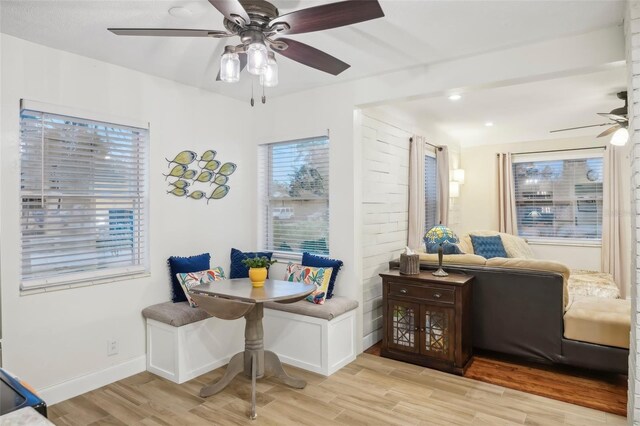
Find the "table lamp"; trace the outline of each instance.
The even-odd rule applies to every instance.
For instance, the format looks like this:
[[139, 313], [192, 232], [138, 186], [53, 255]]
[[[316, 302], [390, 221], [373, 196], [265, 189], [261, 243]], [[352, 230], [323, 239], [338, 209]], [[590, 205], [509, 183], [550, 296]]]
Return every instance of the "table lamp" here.
[[440, 277], [449, 276], [442, 268], [443, 252], [443, 245], [454, 244], [458, 243], [459, 239], [451, 229], [441, 224], [439, 224], [428, 230], [424, 237], [425, 245], [426, 243], [427, 252], [429, 252], [429, 246], [438, 245], [438, 261], [439, 267], [432, 275]]

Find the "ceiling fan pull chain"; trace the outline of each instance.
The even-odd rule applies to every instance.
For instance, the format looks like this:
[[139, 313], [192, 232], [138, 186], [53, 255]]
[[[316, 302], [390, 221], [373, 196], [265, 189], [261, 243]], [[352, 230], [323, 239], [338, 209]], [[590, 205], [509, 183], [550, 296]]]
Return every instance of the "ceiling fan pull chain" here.
[[265, 104], [266, 103], [265, 88], [263, 84], [262, 89], [263, 92], [262, 97], [262, 104]]
[[254, 106], [254, 90], [253, 79], [251, 79], [252, 83], [251, 94], [251, 98], [250, 103], [253, 108]]

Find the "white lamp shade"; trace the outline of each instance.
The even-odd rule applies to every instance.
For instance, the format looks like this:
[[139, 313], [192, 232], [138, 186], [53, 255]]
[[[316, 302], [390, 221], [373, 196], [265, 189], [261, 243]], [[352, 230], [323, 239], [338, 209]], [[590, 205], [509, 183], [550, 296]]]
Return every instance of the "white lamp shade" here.
[[240, 78], [240, 64], [239, 57], [237, 53], [226, 53], [222, 55], [220, 65], [220, 79], [225, 82], [231, 83], [238, 82]]
[[625, 128], [620, 128], [614, 132], [610, 140], [610, 144], [617, 146], [624, 146], [627, 142], [629, 138], [629, 134], [627, 129]]
[[268, 54], [266, 46], [260, 42], [254, 42], [248, 46], [247, 53], [247, 68], [248, 72], [254, 75], [260, 75], [264, 73], [267, 67], [268, 58]]
[[460, 184], [464, 184], [465, 177], [465, 173], [464, 169], [454, 169], [452, 172], [452, 180], [459, 183]]
[[268, 60], [266, 69], [260, 77], [260, 84], [266, 87], [274, 87], [278, 85], [278, 67], [277, 63], [273, 57], [272, 58], [273, 53], [271, 53]]
[[460, 185], [458, 182], [452, 181], [449, 184], [449, 197], [452, 198], [458, 198], [460, 193]]

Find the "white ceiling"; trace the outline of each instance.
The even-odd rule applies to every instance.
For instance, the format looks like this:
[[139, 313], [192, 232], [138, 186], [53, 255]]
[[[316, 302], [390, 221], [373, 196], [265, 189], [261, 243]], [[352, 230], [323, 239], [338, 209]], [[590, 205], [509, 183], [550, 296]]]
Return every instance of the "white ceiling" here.
[[[594, 73], [489, 89], [479, 90], [462, 93], [461, 100], [453, 101], [444, 96], [395, 103], [375, 108], [385, 114], [402, 118], [406, 122], [427, 123], [439, 129], [464, 146], [488, 144], [495, 144], [588, 136], [595, 136], [608, 127], [599, 127], [549, 134], [550, 130], [609, 122], [595, 113], [608, 112], [625, 104], [615, 96], [618, 91], [626, 90], [626, 70], [623, 64], [617, 67]], [[485, 122], [494, 122], [492, 127], [485, 126]]]
[[[470, 1], [382, 0], [381, 4], [386, 16], [380, 19], [317, 33], [296, 35], [291, 37], [321, 49], [351, 64], [351, 68], [336, 77], [306, 67], [280, 56], [280, 86], [270, 93], [275, 96], [342, 81], [370, 76], [421, 64], [426, 64], [530, 42], [584, 32], [622, 23], [625, 1], [610, 0], [592, 1]], [[251, 90], [248, 75], [245, 71], [241, 83], [231, 85], [215, 81], [219, 59], [225, 40], [206, 39], [119, 37], [107, 32], [106, 27], [152, 27], [222, 29], [222, 16], [205, 0], [162, 0], [108, 1], [90, 0], [60, 1], [2, 0], [0, 28], [2, 32], [41, 44], [94, 58], [246, 100]], [[313, 0], [272, 0], [282, 13], [327, 2]], [[185, 6], [194, 12], [190, 18], [178, 18], [168, 15], [168, 9], [174, 6]]]

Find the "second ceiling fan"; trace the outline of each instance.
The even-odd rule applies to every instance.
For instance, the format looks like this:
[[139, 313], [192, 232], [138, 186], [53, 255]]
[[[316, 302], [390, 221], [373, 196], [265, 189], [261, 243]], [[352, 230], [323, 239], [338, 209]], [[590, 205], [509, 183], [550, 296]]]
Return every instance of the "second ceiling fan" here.
[[210, 4], [224, 15], [223, 24], [227, 31], [196, 29], [138, 28], [108, 28], [115, 35], [129, 36], [199, 37], [226, 38], [236, 36], [240, 37], [240, 45], [227, 45], [221, 59], [221, 67], [217, 79], [231, 83], [239, 81], [241, 71], [246, 67], [249, 73], [259, 76], [263, 86], [272, 87], [278, 84], [277, 67], [274, 52], [305, 65], [337, 76], [351, 65], [309, 45], [279, 35], [289, 35], [319, 31], [353, 24], [382, 17], [384, 14], [377, 0], [351, 0], [316, 6], [281, 15], [274, 5], [265, 0], [209, 0]]

